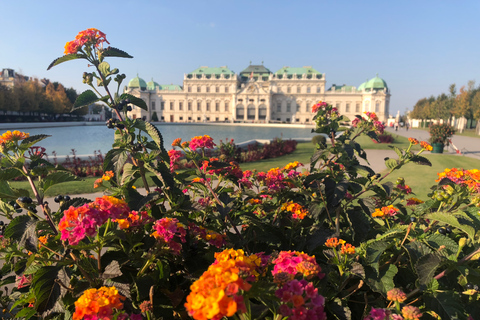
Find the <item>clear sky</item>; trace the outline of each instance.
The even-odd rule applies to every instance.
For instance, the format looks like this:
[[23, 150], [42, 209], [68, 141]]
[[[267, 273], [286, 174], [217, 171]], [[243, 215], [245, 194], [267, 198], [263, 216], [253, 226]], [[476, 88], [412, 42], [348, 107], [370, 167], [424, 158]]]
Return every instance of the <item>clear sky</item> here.
[[58, 81], [81, 92], [89, 88], [82, 83], [82, 72], [88, 70], [84, 60], [68, 62], [47, 70], [49, 63], [63, 54], [65, 42], [72, 40], [79, 31], [92, 27], [104, 31], [110, 44], [131, 54], [135, 59], [110, 58], [109, 63], [127, 75], [127, 81], [138, 75], [147, 82], [152, 79], [161, 84], [183, 84], [183, 75], [201, 66], [227, 66], [237, 74], [249, 65], [262, 63], [273, 72], [285, 66], [295, 67], [312, 66], [318, 71], [326, 74], [327, 88], [334, 84], [359, 85], [377, 74], [386, 81], [391, 91], [390, 113], [395, 114], [412, 108], [419, 99], [448, 91], [448, 86], [454, 82], [459, 87], [472, 80], [480, 81], [480, 1], [333, 1], [281, 1], [220, 0], [166, 1], [83, 0], [79, 1], [0, 1], [0, 68], [11, 68], [26, 75]]

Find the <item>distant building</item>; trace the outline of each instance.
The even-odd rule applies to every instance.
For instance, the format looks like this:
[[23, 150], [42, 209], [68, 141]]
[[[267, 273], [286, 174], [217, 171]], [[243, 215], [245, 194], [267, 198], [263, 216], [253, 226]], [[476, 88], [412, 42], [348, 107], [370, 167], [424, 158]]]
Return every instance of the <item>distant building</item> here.
[[4, 68], [1, 73], [0, 76], [0, 85], [2, 85], [10, 88], [14, 87], [15, 83], [15, 81], [19, 79], [19, 78], [23, 78], [25, 81], [29, 80], [29, 77], [26, 77], [16, 73], [13, 69]]
[[381, 121], [387, 121], [389, 111], [390, 91], [385, 81], [377, 76], [363, 83], [358, 87], [333, 84], [329, 89], [325, 89], [325, 75], [310, 66], [299, 68], [284, 67], [274, 73], [262, 65], [250, 65], [238, 75], [226, 67], [201, 67], [185, 75], [183, 85], [160, 85], [152, 80], [148, 83], [138, 76], [130, 81], [124, 91], [144, 100], [148, 106], [148, 112], [135, 106], [128, 116], [134, 118], [144, 118], [150, 122], [155, 111], [160, 121], [171, 122], [268, 122], [311, 123], [313, 115], [311, 111], [312, 105], [319, 101], [326, 101], [339, 109], [340, 113], [352, 119], [355, 115], [368, 111], [376, 113]]

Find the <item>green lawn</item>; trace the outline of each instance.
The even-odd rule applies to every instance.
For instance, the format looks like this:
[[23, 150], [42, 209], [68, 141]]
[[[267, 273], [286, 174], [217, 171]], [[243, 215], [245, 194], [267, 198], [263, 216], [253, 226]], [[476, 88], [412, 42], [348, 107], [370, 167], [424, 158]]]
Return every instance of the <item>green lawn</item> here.
[[410, 186], [418, 198], [425, 199], [428, 192], [430, 192], [430, 187], [437, 183], [435, 181], [438, 177], [437, 173], [442, 172], [447, 168], [462, 168], [466, 170], [473, 169], [480, 169], [480, 160], [464, 156], [455, 155], [433, 154], [421, 154], [431, 161], [432, 167], [414, 164], [415, 163], [409, 163], [400, 169], [395, 171], [386, 178], [385, 181], [390, 181], [394, 183], [399, 176], [405, 178], [405, 183]]
[[[458, 167], [467, 169], [480, 168], [480, 161], [475, 159], [462, 156], [448, 155], [426, 155], [431, 161], [433, 166], [431, 167], [409, 164], [405, 167], [389, 176], [387, 180], [391, 181], [395, 181], [397, 177], [402, 176], [406, 179], [406, 181], [419, 196], [426, 195], [429, 188], [437, 177], [437, 172], [441, 172], [446, 168]], [[272, 168], [282, 167], [291, 162], [296, 161], [308, 165], [314, 150], [313, 144], [307, 142], [298, 144], [296, 151], [291, 154], [276, 158], [263, 160], [255, 162], [240, 164], [242, 170], [248, 170], [267, 171]], [[47, 191], [47, 196], [54, 196], [58, 194], [77, 194], [99, 192], [103, 189], [93, 189], [94, 181], [98, 178], [90, 177], [78, 181], [64, 183], [54, 186]], [[372, 142], [370, 138], [364, 136], [359, 138], [358, 141], [366, 150], [368, 155], [368, 149], [390, 149], [387, 144], [377, 144]], [[402, 148], [408, 147], [408, 138], [397, 136], [393, 145]], [[12, 187], [30, 190], [28, 182], [24, 181], [22, 182], [11, 182]], [[136, 184], [137, 187], [144, 187], [140, 179]], [[148, 179], [149, 185], [153, 185], [152, 181]]]

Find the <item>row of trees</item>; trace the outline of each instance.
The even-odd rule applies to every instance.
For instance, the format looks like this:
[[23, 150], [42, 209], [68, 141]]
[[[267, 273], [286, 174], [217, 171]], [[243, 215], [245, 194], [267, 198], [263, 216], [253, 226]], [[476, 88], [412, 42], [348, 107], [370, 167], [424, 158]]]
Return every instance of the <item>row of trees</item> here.
[[440, 119], [449, 120], [454, 116], [458, 118], [464, 117], [468, 120], [475, 120], [468, 122], [480, 121], [480, 86], [475, 87], [475, 81], [469, 81], [467, 86], [462, 86], [457, 94], [456, 84], [451, 84], [449, 87], [449, 92], [440, 94], [436, 97], [432, 96], [428, 98], [420, 99], [416, 104], [410, 114], [410, 118], [419, 119]]
[[[66, 89], [63, 85], [57, 82], [51, 82], [47, 79], [37, 80], [39, 79], [27, 80], [20, 76], [16, 81], [13, 87], [0, 86], [0, 111], [14, 111], [21, 112], [25, 114], [37, 114], [41, 113], [52, 114], [59, 114], [70, 113], [73, 105], [78, 95], [75, 89], [71, 88]], [[86, 114], [86, 108], [81, 108], [72, 113], [78, 115]]]

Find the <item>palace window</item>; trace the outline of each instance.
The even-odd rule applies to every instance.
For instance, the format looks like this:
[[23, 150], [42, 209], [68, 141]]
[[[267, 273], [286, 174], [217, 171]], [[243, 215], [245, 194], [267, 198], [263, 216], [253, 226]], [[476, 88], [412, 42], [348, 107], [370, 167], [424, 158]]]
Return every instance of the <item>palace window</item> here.
[[221, 103], [217, 102], [215, 104], [215, 111], [218, 112], [220, 111], [220, 104]]
[[210, 111], [210, 102], [207, 102], [206, 105], [206, 111]]
[[209, 88], [207, 85], [206, 90], [207, 93], [210, 92], [210, 86]]
[[278, 102], [277, 105], [277, 112], [281, 112], [281, 102]]
[[291, 103], [289, 102], [287, 102], [286, 112], [287, 110], [287, 112], [291, 112]]
[[350, 103], [346, 103], [345, 112], [350, 112]]
[[151, 104], [151, 110], [156, 110], [155, 101], [152, 101]]
[[297, 86], [297, 93], [301, 93], [301, 87], [299, 86]]
[[183, 102], [179, 102], [179, 110], [183, 110]]
[[197, 111], [201, 111], [201, 102], [197, 102]]
[[183, 121], [183, 117], [181, 115], [179, 118], [180, 121]]
[[188, 92], [192, 92], [191, 88], [192, 87], [188, 86]]
[[307, 87], [307, 93], [311, 93], [311, 88], [309, 87]]
[[161, 101], [161, 110], [164, 110], [165, 106], [165, 102], [163, 101]]
[[377, 100], [375, 108], [375, 112], [377, 112], [378, 113], [380, 109], [380, 102], [378, 101]]
[[188, 111], [191, 111], [192, 109], [192, 102], [188, 102]]
[[229, 87], [227, 86], [225, 86], [225, 93], [228, 93], [229, 91]]
[[170, 110], [174, 110], [174, 103], [172, 102], [170, 102]]
[[336, 109], [340, 112], [340, 103], [336, 103], [335, 105]]
[[317, 93], [321, 93], [321, 87], [317, 87], [316, 90]]
[[360, 103], [358, 102], [356, 103], [355, 112], [359, 113], [360, 111]]
[[224, 103], [224, 108], [225, 112], [229, 112], [229, 103], [230, 102], [226, 101]]
[[287, 87], [287, 93], [291, 93], [291, 87]]
[[201, 92], [201, 87], [199, 86], [197, 86], [197, 92]]
[[220, 92], [220, 90], [218, 86], [215, 88], [215, 92], [218, 93]]
[[201, 119], [201, 117], [197, 117], [197, 121], [200, 121]]
[[296, 111], [299, 112], [300, 112], [300, 106], [298, 103], [296, 106]]

